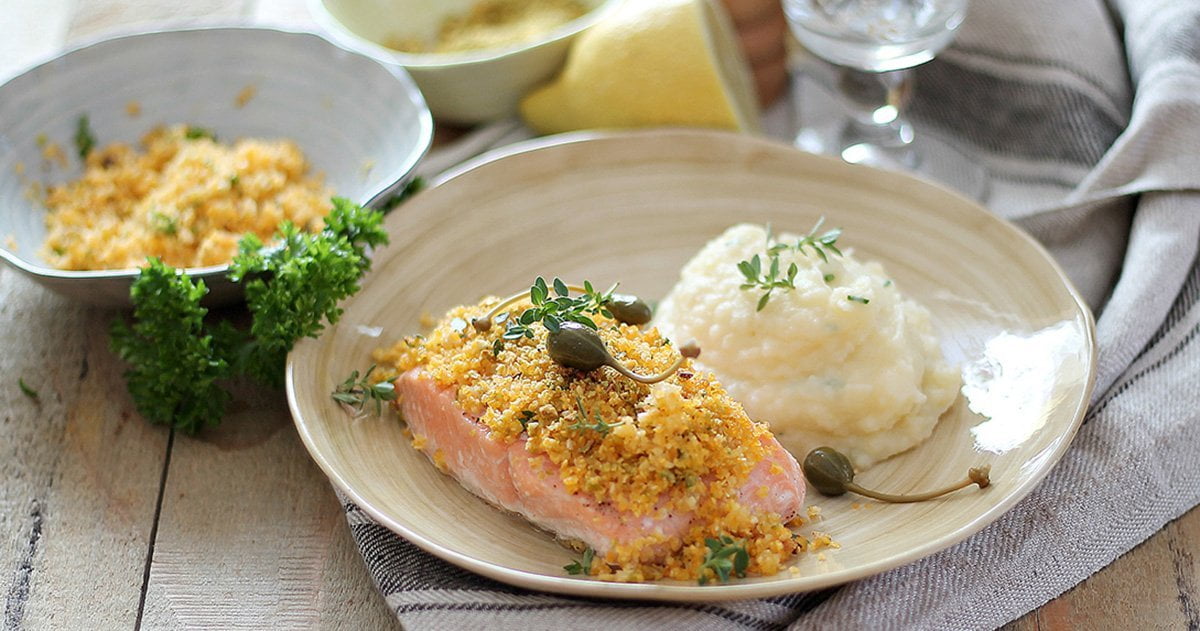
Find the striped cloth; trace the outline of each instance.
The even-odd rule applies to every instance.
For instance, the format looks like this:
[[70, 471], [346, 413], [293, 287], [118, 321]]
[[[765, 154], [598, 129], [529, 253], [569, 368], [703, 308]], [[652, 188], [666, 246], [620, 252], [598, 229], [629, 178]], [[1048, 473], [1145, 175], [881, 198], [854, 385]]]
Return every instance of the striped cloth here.
[[[1019, 223], [1050, 249], [1098, 313], [1099, 363], [1097, 388], [1084, 425], [1064, 459], [1028, 498], [983, 531], [956, 546], [911, 565], [833, 590], [752, 601], [671, 606], [638, 602], [606, 602], [533, 593], [492, 582], [435, 559], [381, 527], [350, 503], [345, 507], [352, 532], [375, 582], [406, 628], [471, 629], [828, 628], [989, 629], [1016, 618], [1066, 591], [1200, 502], [1200, 294], [1200, 3], [1190, 0], [1008, 0], [1004, 2], [976, 1], [956, 43], [936, 60], [918, 69], [913, 117], [919, 128], [954, 138], [989, 171], [992, 184], [985, 202], [995, 213]], [[518, 130], [489, 130], [488, 143], [510, 140]]]

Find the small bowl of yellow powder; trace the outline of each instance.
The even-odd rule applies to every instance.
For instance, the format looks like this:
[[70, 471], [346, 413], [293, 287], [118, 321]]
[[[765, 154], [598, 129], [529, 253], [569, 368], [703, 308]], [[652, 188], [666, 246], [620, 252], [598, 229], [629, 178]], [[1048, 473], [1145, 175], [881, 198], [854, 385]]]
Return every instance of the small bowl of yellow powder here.
[[106, 40], [67, 52], [0, 85], [0, 257], [17, 270], [54, 290], [93, 304], [128, 306], [130, 284], [150, 256], [205, 280], [213, 303], [235, 301], [240, 295], [223, 275], [242, 235], [253, 233], [267, 242], [284, 220], [307, 230], [320, 230], [334, 194], [358, 203], [380, 202], [403, 185], [431, 142], [432, 119], [418, 90], [406, 73], [341, 49], [316, 35], [261, 28], [208, 28], [140, 34]]
[[481, 123], [515, 114], [520, 98], [533, 88], [551, 79], [564, 63], [571, 40], [618, 5], [621, 0], [397, 0], [389, 2], [374, 0], [310, 0], [311, 11], [318, 24], [343, 46], [405, 68], [419, 85], [435, 118], [441, 121], [463, 124]]

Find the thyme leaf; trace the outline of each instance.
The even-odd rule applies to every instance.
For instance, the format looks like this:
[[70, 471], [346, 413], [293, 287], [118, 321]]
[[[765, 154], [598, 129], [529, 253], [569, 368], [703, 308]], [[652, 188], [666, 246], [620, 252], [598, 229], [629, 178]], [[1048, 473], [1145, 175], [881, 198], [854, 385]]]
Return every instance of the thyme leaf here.
[[27, 397], [36, 401], [39, 399], [39, 392], [24, 382], [23, 377], [18, 377], [18, 386], [21, 392]]
[[572, 298], [568, 287], [561, 279], [556, 278], [548, 285], [543, 277], [538, 276], [530, 288], [529, 295], [530, 306], [514, 319], [508, 319], [502, 339], [511, 340], [534, 337], [533, 324], [540, 323], [549, 331], [556, 332], [560, 329], [563, 322], [574, 322], [588, 327], [594, 330], [598, 328], [591, 316], [596, 314], [609, 315], [605, 306], [611, 300], [616, 284], [605, 292], [596, 291], [589, 281], [584, 281], [584, 292]]
[[718, 539], [706, 538], [705, 543], [707, 548], [703, 562], [700, 567], [701, 573], [698, 583], [704, 586], [710, 580], [709, 575], [705, 570], [711, 570], [719, 582], [727, 582], [730, 576], [745, 577], [749, 562], [749, 555], [746, 549], [744, 541], [735, 539], [728, 535], [721, 535]]
[[[834, 229], [818, 234], [824, 220], [822, 216], [810, 231], [793, 242], [772, 242], [774, 238], [771, 226], [767, 226], [766, 254], [768, 258], [765, 264], [761, 255], [756, 254], [749, 259], [737, 262], [737, 268], [744, 278], [744, 282], [739, 287], [744, 290], [758, 289], [763, 291], [756, 305], [756, 311], [762, 311], [768, 304], [771, 296], [775, 290], [794, 290], [798, 267], [794, 261], [785, 270], [781, 270], [780, 254], [788, 251], [807, 256], [810, 249], [822, 262], [828, 262], [830, 254], [843, 255], [835, 243], [841, 235], [841, 229]], [[832, 279], [832, 275], [825, 275], [826, 282]]]
[[354, 407], [356, 411], [362, 411], [368, 402], [373, 402], [375, 407], [375, 414], [381, 414], [383, 402], [395, 400], [399, 394], [395, 391], [394, 378], [387, 380], [371, 383], [370, 376], [377, 366], [373, 364], [360, 379], [358, 370], [353, 370], [348, 378], [341, 384], [336, 387], [331, 396], [334, 400]]
[[74, 140], [79, 156], [81, 160], [86, 159], [87, 155], [93, 150], [96, 144], [96, 139], [90, 127], [89, 120], [87, 115], [81, 115], [78, 120]]
[[584, 550], [581, 561], [575, 561], [562, 567], [571, 575], [586, 575], [590, 574], [591, 568], [594, 560], [595, 552], [590, 546]]
[[612, 428], [622, 424], [621, 422], [613, 423], [608, 423], [603, 420], [599, 412], [594, 412], [590, 413], [585, 407], [580, 397], [576, 395], [577, 410], [580, 418], [567, 428], [576, 431], [583, 431], [590, 430], [595, 431], [604, 437]]

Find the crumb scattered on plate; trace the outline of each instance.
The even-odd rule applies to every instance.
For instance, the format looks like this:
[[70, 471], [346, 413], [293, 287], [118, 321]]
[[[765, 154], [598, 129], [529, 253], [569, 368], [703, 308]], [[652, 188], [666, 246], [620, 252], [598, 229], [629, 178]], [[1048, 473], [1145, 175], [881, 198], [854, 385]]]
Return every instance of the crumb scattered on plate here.
[[236, 107], [241, 108], [245, 106], [256, 96], [257, 88], [252, 84], [248, 84], [239, 91], [235, 98], [235, 103]]

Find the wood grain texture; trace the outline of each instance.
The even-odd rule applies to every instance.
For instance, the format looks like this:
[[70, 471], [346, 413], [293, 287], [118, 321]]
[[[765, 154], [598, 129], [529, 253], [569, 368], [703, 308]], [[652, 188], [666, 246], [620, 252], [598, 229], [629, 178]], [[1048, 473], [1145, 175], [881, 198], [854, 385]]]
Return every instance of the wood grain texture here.
[[[168, 430], [146, 424], [132, 407], [121, 379], [122, 366], [107, 348], [107, 327], [115, 313], [74, 305], [5, 268], [0, 270], [0, 412], [0, 584], [4, 597], [3, 628], [133, 628], [140, 620], [148, 628], [399, 627], [371, 583], [332, 490], [297, 442], [280, 392], [243, 391], [223, 431], [212, 432], [213, 442], [179, 437], [168, 460]], [[156, 26], [238, 21], [253, 16], [276, 24], [305, 25], [308, 17], [302, 0], [241, 1], [205, 0], [187, 3], [146, 0], [90, 0], [86, 2], [16, 0], [18, 6], [0, 8], [0, 36], [10, 15], [21, 16], [21, 33], [45, 33], [36, 51], [0, 60], [0, 75], [15, 71], [32, 57], [111, 32]], [[37, 401], [23, 394], [16, 385], [19, 377], [38, 392]], [[161, 516], [157, 512], [160, 487], [164, 492]], [[138, 609], [145, 593], [145, 612]]]
[[1194, 508], [1155, 535], [1079, 585], [1042, 607], [1005, 626], [1003, 631], [1068, 631], [1074, 629], [1200, 629], [1200, 508]]
[[313, 628], [345, 624], [354, 628], [384, 628], [395, 620], [374, 589], [351, 542], [343, 513], [327, 482], [298, 441], [279, 392], [242, 391], [220, 427], [197, 438], [177, 436], [172, 453], [147, 592], [143, 629], [204, 628]]
[[[137, 418], [123, 392], [118, 362], [107, 349], [105, 329], [113, 314], [75, 306], [5, 269], [0, 272], [0, 374], [3, 378], [0, 401], [4, 421], [0, 428], [0, 529], [3, 533], [0, 561], [5, 598], [4, 628], [55, 626], [62, 628], [132, 626], [142, 588], [144, 565], [166, 446], [166, 434]], [[18, 378], [38, 392], [36, 400], [21, 393]]]

